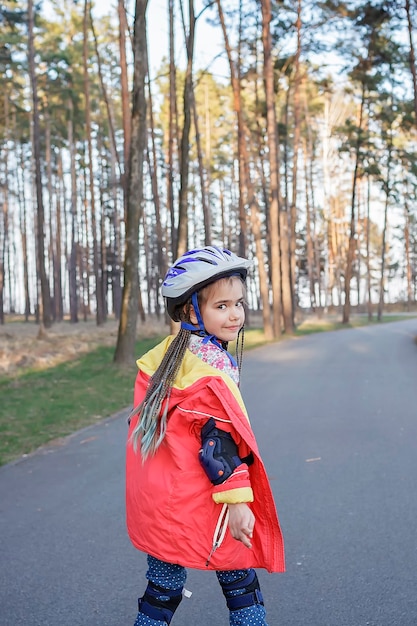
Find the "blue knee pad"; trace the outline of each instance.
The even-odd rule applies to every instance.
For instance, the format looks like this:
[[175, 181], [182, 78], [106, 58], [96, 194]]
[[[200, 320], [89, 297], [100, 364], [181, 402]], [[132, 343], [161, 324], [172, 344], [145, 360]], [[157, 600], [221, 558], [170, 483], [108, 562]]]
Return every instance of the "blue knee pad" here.
[[259, 604], [263, 605], [264, 603], [258, 579], [255, 570], [249, 569], [239, 578], [231, 582], [224, 582], [219, 580], [230, 612]]
[[149, 582], [144, 594], [138, 601], [138, 608], [139, 612], [155, 620], [164, 621], [169, 625], [174, 613], [182, 599], [182, 587], [174, 590], [164, 588], [154, 583]]

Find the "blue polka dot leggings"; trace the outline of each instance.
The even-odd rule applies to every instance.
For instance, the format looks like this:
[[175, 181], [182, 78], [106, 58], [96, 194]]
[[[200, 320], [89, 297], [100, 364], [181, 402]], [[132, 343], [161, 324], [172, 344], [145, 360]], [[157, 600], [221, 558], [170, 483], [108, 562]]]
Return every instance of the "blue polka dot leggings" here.
[[[159, 586], [167, 590], [177, 590], [183, 588], [186, 580], [186, 571], [184, 567], [177, 565], [166, 563], [148, 555], [147, 559], [148, 565], [148, 569], [146, 576], [149, 582]], [[253, 604], [253, 605], [235, 610], [230, 610], [229, 622], [230, 626], [268, 626], [265, 617], [265, 610], [263, 604]], [[222, 571], [216, 572], [220, 585], [224, 585], [240, 579], [253, 570], [232, 570], [230, 571]], [[139, 612], [136, 620], [134, 626], [166, 626], [167, 622], [149, 617], [143, 613]], [[243, 594], [245, 590], [239, 589], [235, 589], [231, 594], [237, 596]]]

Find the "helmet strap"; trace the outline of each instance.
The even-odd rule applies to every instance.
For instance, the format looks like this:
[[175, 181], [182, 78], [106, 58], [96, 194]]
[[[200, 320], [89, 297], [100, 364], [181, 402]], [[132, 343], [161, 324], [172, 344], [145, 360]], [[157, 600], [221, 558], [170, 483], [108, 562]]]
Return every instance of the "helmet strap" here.
[[185, 321], [181, 321], [181, 328], [194, 332], [198, 332], [202, 336], [207, 335], [204, 325], [198, 303], [198, 299], [197, 292], [194, 292], [191, 297], [191, 301], [197, 320], [198, 327], [194, 324]]
[[181, 328], [195, 332], [202, 337], [204, 337], [203, 344], [210, 342], [217, 346], [219, 348], [226, 353], [231, 362], [233, 366], [238, 367], [238, 363], [231, 354], [224, 346], [220, 340], [214, 335], [208, 334], [204, 326], [203, 320], [201, 314], [198, 302], [198, 297], [197, 292], [194, 292], [191, 297], [191, 300], [197, 320], [198, 328], [194, 325], [190, 323], [182, 321], [181, 324]]
[[198, 296], [197, 292], [194, 292], [191, 297], [191, 300], [197, 320], [198, 326], [198, 330], [202, 331], [205, 335], [206, 333], [203, 321], [199, 307], [198, 300]]

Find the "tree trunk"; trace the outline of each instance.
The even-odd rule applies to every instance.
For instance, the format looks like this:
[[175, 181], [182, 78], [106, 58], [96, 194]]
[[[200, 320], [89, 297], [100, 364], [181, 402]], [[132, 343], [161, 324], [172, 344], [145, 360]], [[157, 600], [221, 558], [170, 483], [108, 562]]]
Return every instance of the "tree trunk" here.
[[[99, 185], [99, 200], [101, 209], [100, 232], [100, 270], [101, 288], [103, 308], [103, 321], [107, 321], [108, 311], [108, 268], [109, 266], [108, 253], [106, 241], [106, 227], [104, 207], [105, 207], [105, 202], [103, 190], [103, 185]], [[97, 140], [97, 150], [100, 155], [99, 157], [101, 165], [101, 179], [104, 180], [105, 173], [103, 165], [108, 157], [107, 149], [102, 144], [100, 135]]]
[[0, 324], [4, 325], [4, 296], [5, 274], [5, 268], [6, 252], [8, 232], [8, 192], [7, 179], [5, 176], [6, 184], [4, 187], [4, 193], [1, 212], [0, 215], [0, 284]]
[[315, 291], [315, 280], [316, 270], [314, 260], [314, 248], [312, 234], [311, 214], [312, 208], [310, 201], [309, 187], [310, 181], [309, 179], [308, 164], [312, 158], [312, 154], [308, 154], [307, 141], [307, 137], [303, 143], [304, 153], [305, 183], [305, 196], [306, 218], [306, 261], [307, 277], [309, 289], [310, 308], [315, 311], [317, 305]]
[[17, 182], [19, 198], [20, 214], [20, 227], [22, 247], [23, 276], [25, 303], [25, 321], [29, 321], [30, 311], [29, 276], [28, 263], [28, 250], [27, 203], [25, 189], [25, 173], [26, 161], [22, 144], [21, 146], [20, 144], [19, 153], [20, 168], [18, 168], [16, 180]]
[[[220, 0], [216, 0], [221, 25], [229, 64], [231, 81], [233, 93], [233, 104], [237, 119], [238, 134], [237, 132], [239, 167], [239, 203], [246, 199], [249, 206], [252, 230], [255, 241], [255, 249], [258, 266], [260, 289], [262, 301], [262, 314], [265, 337], [269, 340], [273, 339], [274, 335], [272, 326], [269, 299], [268, 278], [265, 267], [265, 256], [263, 248], [263, 239], [255, 194], [250, 176], [249, 160], [247, 150], [240, 89], [240, 82], [233, 63], [232, 54], [221, 4]], [[240, 233], [244, 232], [246, 237], [246, 222], [244, 227], [241, 220], [242, 216], [239, 209]]]
[[124, 207], [125, 203], [125, 182], [122, 180], [123, 202], [122, 220], [119, 214], [119, 196], [117, 183], [116, 166], [116, 158], [112, 144], [110, 144], [110, 185], [111, 205], [110, 226], [111, 232], [109, 249], [111, 258], [108, 262], [108, 266], [111, 266], [111, 281], [112, 289], [113, 311], [114, 315], [117, 320], [120, 318], [121, 300], [122, 296], [121, 275], [121, 269], [122, 265], [121, 256], [121, 222], [124, 218], [125, 211]]
[[45, 221], [42, 188], [41, 163], [40, 138], [39, 109], [39, 102], [37, 88], [37, 79], [35, 67], [34, 24], [34, 11], [33, 0], [28, 0], [28, 57], [32, 99], [33, 151], [35, 175], [35, 182], [37, 209], [37, 224], [36, 229], [37, 251], [37, 265], [39, 276], [41, 305], [42, 313], [40, 333], [43, 334], [43, 326], [48, 329], [52, 323], [51, 311], [50, 290], [45, 264], [45, 252], [44, 233]]
[[[106, 106], [107, 119], [109, 126], [109, 133], [114, 152], [121, 175], [121, 166], [117, 146], [114, 127], [113, 114], [111, 106], [103, 76], [101, 57], [98, 44], [92, 13], [91, 1], [89, 3], [89, 17], [91, 29], [94, 41], [94, 45], [96, 54], [98, 71], [103, 98]], [[122, 107], [123, 105], [123, 92], [122, 94]]]
[[370, 178], [371, 177], [367, 176], [367, 184], [366, 217], [366, 257], [367, 279], [367, 304], [368, 320], [371, 321], [373, 316], [372, 307], [371, 280], [371, 274], [370, 251], [370, 217], [371, 195], [371, 183]]
[[96, 308], [96, 319], [97, 325], [103, 324], [105, 320], [105, 316], [104, 297], [102, 285], [102, 275], [103, 267], [100, 261], [100, 245], [98, 239], [97, 217], [96, 210], [93, 161], [93, 152], [91, 131], [90, 92], [90, 83], [88, 71], [88, 61], [89, 57], [88, 42], [88, 24], [90, 13], [90, 6], [91, 0], [85, 0], [84, 5], [83, 36], [83, 48], [84, 82], [85, 114], [88, 155], [89, 184], [93, 251], [93, 263], [95, 282]]
[[404, 218], [405, 223], [404, 228], [405, 258], [406, 271], [407, 289], [407, 311], [410, 312], [411, 310], [412, 294], [412, 270], [410, 254], [410, 214], [408, 205], [408, 201], [406, 199], [404, 207]]
[[76, 171], [76, 161], [74, 137], [73, 126], [73, 106], [72, 99], [69, 97], [68, 104], [69, 112], [67, 126], [69, 151], [70, 155], [71, 200], [70, 205], [71, 235], [70, 253], [68, 266], [69, 278], [70, 321], [73, 323], [78, 323], [78, 301], [77, 278], [77, 209], [77, 194]]
[[61, 183], [63, 179], [62, 155], [60, 151], [58, 154], [57, 173], [57, 179], [56, 210], [55, 221], [56, 225], [55, 229], [54, 246], [54, 255], [55, 259], [54, 264], [54, 297], [55, 313], [57, 321], [62, 321], [64, 317], [63, 292], [62, 285], [62, 265], [61, 261], [62, 255], [62, 243], [61, 222], [62, 218], [61, 211], [61, 201], [63, 196], [61, 194]]
[[410, 0], [405, 0], [405, 8], [407, 16], [407, 25], [409, 41], [410, 48], [409, 57], [409, 61], [410, 69], [412, 76], [413, 87], [414, 101], [415, 123], [417, 128], [417, 79], [416, 66], [414, 46], [413, 39], [413, 27], [410, 6]]
[[145, 84], [147, 65], [146, 12], [148, 0], [136, 0], [134, 27], [134, 67], [132, 109], [132, 132], [129, 163], [127, 210], [124, 275], [124, 283], [121, 313], [114, 361], [120, 364], [129, 364], [134, 361], [138, 307], [140, 295], [138, 270], [139, 254], [139, 228], [143, 207], [143, 173], [144, 153], [146, 146], [146, 132], [147, 124]]
[[297, 211], [298, 158], [300, 143], [300, 96], [301, 78], [300, 74], [301, 36], [301, 0], [297, 0], [297, 17], [296, 21], [297, 41], [297, 45], [294, 63], [295, 63], [294, 92], [294, 102], [293, 106], [294, 114], [293, 163], [292, 194], [289, 221], [290, 225], [289, 234], [290, 262], [290, 283], [289, 287], [291, 292], [291, 310], [287, 312], [285, 289], [286, 276], [283, 274], [283, 291], [284, 313], [284, 321], [286, 325], [291, 324], [290, 328], [293, 333], [294, 327], [294, 317], [296, 305], [296, 233]]
[[192, 73], [193, 67], [195, 25], [196, 19], [194, 13], [194, 0], [188, 0], [189, 14], [189, 28], [188, 37], [186, 37], [187, 62], [183, 98], [183, 125], [180, 150], [180, 180], [179, 201], [178, 234], [176, 253], [177, 258], [187, 250], [187, 239], [188, 235], [187, 222], [189, 167], [189, 159], [190, 145], [189, 140], [190, 134], [193, 94], [193, 77]]
[[167, 163], [167, 204], [171, 230], [171, 251], [174, 258], [177, 247], [177, 228], [175, 215], [174, 196], [174, 137], [177, 136], [175, 132], [176, 99], [177, 95], [176, 82], [175, 48], [174, 31], [174, 0], [168, 0], [169, 18], [169, 110], [168, 133], [168, 149], [166, 157]]
[[[156, 242], [153, 240], [153, 253], [156, 257], [156, 265], [160, 280], [165, 276], [167, 266], [166, 253], [166, 238], [162, 228], [161, 219], [161, 206], [158, 181], [158, 169], [157, 154], [155, 138], [155, 131], [153, 113], [153, 101], [150, 81], [148, 81], [149, 120], [151, 143], [152, 149], [150, 154], [148, 149], [148, 158], [153, 198], [155, 209], [155, 226]], [[159, 285], [156, 285], [155, 302], [157, 315], [159, 316], [163, 308], [160, 304], [160, 294]]]
[[[248, 192], [247, 169], [245, 165], [245, 136], [240, 89], [240, 57], [236, 67], [232, 57], [231, 49], [225, 23], [224, 15], [220, 0], [216, 0], [222, 30], [228, 59], [231, 77], [231, 84], [233, 92], [233, 105], [237, 120], [237, 151], [238, 171], [239, 177], [238, 181], [239, 191], [238, 202], [239, 210], [238, 208], [239, 229], [238, 233], [239, 239], [239, 247], [238, 254], [244, 258], [246, 255], [246, 250], [247, 228], [246, 221], [245, 200], [247, 201]], [[265, 315], [269, 315], [269, 301], [268, 306], [265, 310]], [[240, 2], [240, 15], [242, 14], [242, 7]], [[270, 333], [272, 338], [272, 326]], [[262, 264], [265, 264], [263, 259]], [[241, 25], [239, 31], [241, 30]]]
[[[275, 106], [274, 77], [271, 49], [271, 40], [270, 23], [272, 18], [271, 11], [271, 0], [264, 0], [261, 4], [262, 10], [262, 37], [264, 57], [263, 69], [264, 73], [266, 105], [267, 125], [268, 151], [270, 170], [270, 189], [269, 212], [271, 256], [271, 279], [273, 303], [273, 310], [272, 321], [274, 337], [279, 337], [281, 333], [281, 318], [282, 312], [281, 289], [281, 272], [285, 269], [281, 264], [282, 258], [280, 254], [280, 242], [282, 255], [284, 254], [283, 242], [280, 238], [280, 231], [279, 182], [279, 165], [277, 148], [278, 144], [276, 111]], [[287, 332], [292, 333], [292, 316], [286, 319], [285, 327]]]
[[[89, 246], [89, 217], [87, 208], [88, 180], [85, 164], [82, 171], [82, 194], [83, 210], [81, 219], [82, 223], [81, 227], [82, 231], [82, 244], [80, 250], [80, 274], [82, 278], [83, 290], [83, 296], [82, 300], [83, 306], [83, 318], [86, 322], [91, 312], [90, 293], [91, 295], [90, 282], [91, 278], [89, 262], [90, 253]], [[84, 154], [84, 164], [85, 162], [85, 152]]]
[[382, 240], [381, 263], [381, 268], [379, 292], [379, 299], [377, 317], [379, 322], [382, 320], [384, 301], [385, 277], [386, 254], [388, 217], [388, 210], [390, 194], [390, 182], [392, 151], [392, 128], [389, 134], [389, 139], [390, 143], [388, 148], [387, 165], [387, 177], [384, 185], [386, 192], [384, 211], [384, 218]]
[[200, 178], [201, 200], [202, 205], [204, 229], [204, 242], [206, 246], [211, 246], [211, 214], [207, 196], [206, 181], [201, 144], [201, 140], [199, 130], [199, 123], [197, 109], [194, 95], [193, 93], [192, 100], [193, 118], [194, 122], [196, 141], [198, 165], [199, 176]]
[[[243, 117], [242, 105], [240, 89], [240, 84], [233, 61], [222, 8], [220, 0], [216, 0], [229, 63], [233, 96], [234, 109], [237, 117], [238, 135], [239, 177], [239, 197], [249, 205], [252, 230], [254, 236], [262, 302], [262, 309], [264, 333], [267, 340], [272, 340], [274, 336], [271, 319], [269, 298], [268, 279], [265, 267], [265, 260], [262, 242], [262, 236], [255, 194], [250, 176], [248, 155], [246, 145], [245, 127]], [[239, 220], [241, 219], [241, 215], [239, 211]], [[242, 233], [242, 223], [240, 231]], [[244, 228], [246, 234], [246, 224]]]
[[342, 322], [345, 324], [349, 323], [350, 315], [350, 305], [351, 301], [350, 294], [350, 289], [353, 265], [356, 246], [356, 195], [359, 172], [361, 141], [360, 132], [362, 128], [364, 104], [365, 100], [365, 86], [362, 84], [362, 94], [358, 119], [358, 133], [355, 152], [355, 164], [352, 184], [351, 207], [351, 214], [349, 240], [345, 273], [345, 283], [344, 287], [345, 297]]
[[[123, 165], [122, 184], [124, 203], [124, 219], [126, 222], [128, 169], [131, 137], [131, 114], [129, 98], [128, 76], [128, 72], [126, 52], [126, 41], [127, 21], [124, 0], [118, 0], [119, 34], [119, 48], [121, 75], [122, 122], [123, 128]], [[118, 316], [120, 313], [120, 302], [118, 297], [118, 303], [115, 308]]]

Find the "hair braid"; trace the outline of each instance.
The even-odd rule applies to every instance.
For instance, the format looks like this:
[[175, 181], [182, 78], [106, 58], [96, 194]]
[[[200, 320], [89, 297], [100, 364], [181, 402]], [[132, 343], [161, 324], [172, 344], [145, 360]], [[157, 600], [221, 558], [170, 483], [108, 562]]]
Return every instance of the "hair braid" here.
[[242, 326], [239, 331], [236, 342], [236, 359], [238, 367], [239, 375], [239, 381], [240, 381], [242, 365], [243, 357], [244, 342], [245, 332], [245, 328], [246, 327]]
[[[139, 438], [142, 457], [144, 460], [150, 455], [154, 454], [164, 438], [167, 426], [167, 418], [170, 393], [187, 349], [191, 332], [181, 328], [169, 346], [159, 366], [150, 380], [144, 399], [129, 415], [129, 420], [138, 413], [138, 421], [132, 433], [131, 438], [136, 452]], [[166, 405], [163, 407], [164, 400]]]

